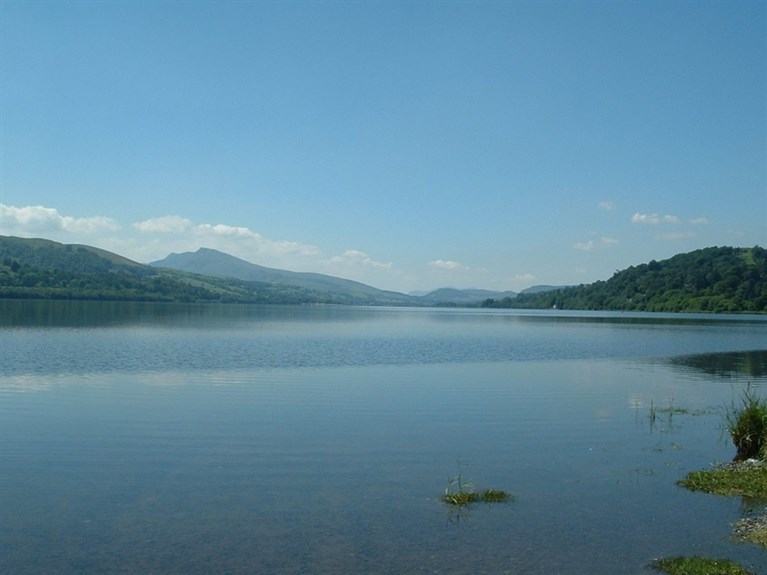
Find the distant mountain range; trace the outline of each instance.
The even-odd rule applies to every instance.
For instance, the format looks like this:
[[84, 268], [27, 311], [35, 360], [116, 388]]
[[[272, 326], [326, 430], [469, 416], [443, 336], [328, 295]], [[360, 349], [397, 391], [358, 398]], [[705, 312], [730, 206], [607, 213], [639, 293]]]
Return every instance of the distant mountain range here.
[[379, 289], [354, 281], [321, 274], [296, 272], [263, 267], [212, 249], [202, 248], [194, 252], [171, 254], [162, 260], [143, 265], [119, 255], [91, 246], [59, 243], [44, 239], [34, 239], [0, 236], [0, 297], [14, 298], [85, 299], [148, 301], [195, 301], [257, 303], [312, 303], [362, 305], [421, 306], [446, 305], [478, 305], [488, 297], [503, 297], [514, 292], [503, 293], [480, 290], [438, 290], [420, 297]]
[[488, 299], [489, 298], [495, 299], [514, 298], [518, 295], [514, 291], [498, 292], [480, 289], [467, 289], [441, 288], [421, 296], [424, 301], [427, 301], [434, 305], [473, 305]]
[[294, 272], [263, 267], [215, 250], [202, 248], [195, 252], [168, 255], [165, 259], [144, 265], [110, 252], [89, 246], [57, 243], [49, 240], [0, 236], [0, 298], [21, 298], [246, 303], [423, 306], [475, 306], [492, 307], [664, 311], [767, 312], [767, 251], [760, 247], [748, 248], [714, 247], [681, 254], [660, 262], [653, 261], [618, 272], [609, 280], [571, 287], [535, 286], [520, 293], [444, 288], [422, 295], [411, 295], [379, 289], [354, 281], [321, 274]]
[[274, 284], [298, 286], [305, 289], [321, 291], [337, 295], [341, 294], [407, 305], [475, 305], [488, 298], [516, 297], [516, 292], [497, 292], [488, 290], [443, 288], [418, 296], [382, 290], [355, 281], [317, 273], [295, 272], [261, 266], [213, 249], [201, 248], [195, 252], [173, 253], [162, 260], [151, 262], [149, 266], [173, 269], [221, 278], [235, 278], [240, 280], [263, 282]]
[[391, 305], [403, 305], [412, 304], [412, 297], [398, 292], [381, 290], [356, 281], [316, 273], [296, 272], [270, 268], [251, 263], [231, 255], [210, 248], [201, 248], [194, 252], [172, 253], [162, 260], [150, 262], [148, 266], [177, 270], [219, 278], [232, 278], [245, 281], [298, 287], [303, 289], [321, 292], [337, 297], [358, 299], [367, 302], [385, 302]]

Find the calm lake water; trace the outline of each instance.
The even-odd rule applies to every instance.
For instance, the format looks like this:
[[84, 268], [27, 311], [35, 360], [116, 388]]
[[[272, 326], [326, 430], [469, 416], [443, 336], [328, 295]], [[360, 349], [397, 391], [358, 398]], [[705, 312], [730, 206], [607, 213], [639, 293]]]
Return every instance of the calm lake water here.
[[[648, 562], [660, 556], [701, 554], [733, 558], [758, 573], [767, 573], [767, 551], [730, 539], [731, 523], [756, 509], [747, 501], [688, 492], [674, 484], [689, 471], [733, 458], [734, 449], [722, 431], [722, 411], [749, 382], [760, 389], [767, 385], [767, 317], [327, 307], [281, 307], [0, 301], [0, 572], [10, 574], [419, 574], [649, 574]], [[439, 500], [459, 461], [462, 474], [478, 488], [503, 488], [516, 496], [510, 505], [478, 505], [456, 513]]]

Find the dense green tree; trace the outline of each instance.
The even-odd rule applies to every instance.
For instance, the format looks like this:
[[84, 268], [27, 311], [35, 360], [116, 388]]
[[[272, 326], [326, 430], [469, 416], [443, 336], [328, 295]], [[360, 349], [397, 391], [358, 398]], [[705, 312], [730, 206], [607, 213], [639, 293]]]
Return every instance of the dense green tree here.
[[488, 307], [545, 308], [596, 310], [674, 312], [767, 312], [767, 250], [757, 246], [753, 248], [714, 247], [675, 256], [665, 261], [652, 261], [617, 272], [608, 280], [547, 292], [521, 295], [510, 301], [486, 301], [481, 305]]

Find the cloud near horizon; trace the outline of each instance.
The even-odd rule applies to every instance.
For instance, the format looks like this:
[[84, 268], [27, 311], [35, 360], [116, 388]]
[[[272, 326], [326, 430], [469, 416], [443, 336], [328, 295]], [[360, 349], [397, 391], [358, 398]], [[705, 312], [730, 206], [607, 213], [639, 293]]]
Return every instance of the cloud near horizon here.
[[656, 213], [650, 214], [634, 213], [631, 219], [632, 223], [655, 225], [663, 223], [668, 224], [677, 224], [682, 221], [676, 216], [672, 215], [664, 215], [662, 216]]
[[192, 228], [193, 224], [191, 220], [178, 216], [162, 216], [164, 217], [155, 218], [131, 224], [135, 229], [141, 232], [154, 233], [182, 233]]
[[330, 262], [334, 264], [339, 264], [347, 266], [359, 266], [368, 267], [381, 270], [387, 270], [392, 268], [393, 266], [392, 262], [379, 262], [372, 259], [364, 252], [357, 250], [346, 250], [342, 255], [331, 257]]
[[443, 270], [456, 271], [468, 271], [469, 268], [455, 261], [439, 259], [428, 262], [428, 266], [432, 268]]
[[582, 251], [592, 251], [597, 249], [610, 247], [618, 244], [619, 240], [607, 236], [603, 236], [596, 241], [592, 240], [589, 240], [585, 242], [578, 242], [573, 245], [574, 249]]
[[121, 229], [120, 224], [112, 218], [101, 216], [74, 218], [70, 216], [63, 216], [54, 208], [48, 208], [40, 205], [34, 206], [17, 207], [0, 204], [0, 232], [7, 235], [7, 228], [13, 233], [42, 233], [55, 232], [82, 233], [115, 232]]
[[17, 207], [0, 204], [0, 235], [14, 235], [22, 237], [39, 237], [63, 243], [84, 243], [114, 252], [140, 263], [147, 263], [163, 259], [167, 254], [194, 251], [202, 247], [218, 250], [259, 265], [302, 272], [327, 273], [394, 290], [403, 276], [401, 271], [396, 269], [393, 262], [378, 261], [359, 249], [349, 249], [339, 255], [327, 257], [318, 246], [289, 240], [272, 240], [249, 228], [224, 224], [196, 223], [182, 216], [170, 215], [149, 219], [122, 226], [114, 219], [105, 217], [77, 218], [61, 215], [57, 209], [40, 206]]
[[187, 234], [201, 242], [208, 241], [219, 244], [221, 240], [231, 239], [244, 241], [249, 249], [260, 253], [277, 254], [297, 254], [305, 256], [320, 255], [320, 250], [316, 246], [289, 241], [276, 241], [266, 239], [259, 233], [244, 227], [231, 226], [223, 224], [194, 224], [191, 220], [178, 216], [164, 216], [135, 223], [131, 226], [142, 233], [155, 234]]
[[[660, 215], [656, 213], [648, 214], [635, 213], [631, 218], [631, 222], [637, 224], [645, 224], [653, 226], [661, 224], [670, 224], [676, 226], [685, 223], [694, 226], [708, 225], [709, 221], [706, 217], [698, 217], [683, 221], [681, 218], [673, 215]], [[657, 240], [668, 240], [672, 241], [697, 237], [697, 233], [691, 229], [684, 230], [678, 230], [658, 233], [653, 237]]]
[[0, 234], [27, 237], [41, 237], [65, 243], [87, 243], [119, 253], [139, 262], [148, 262], [163, 258], [173, 251], [194, 251], [201, 247], [210, 247], [250, 260], [256, 258], [268, 265], [290, 265], [289, 258], [310, 259], [321, 255], [321, 250], [316, 246], [293, 241], [268, 239], [248, 228], [218, 224], [196, 224], [189, 219], [174, 215], [164, 216], [137, 222], [125, 227], [114, 219], [105, 216], [85, 217], [75, 217], [63, 215], [56, 209], [38, 205], [19, 207], [0, 204]]

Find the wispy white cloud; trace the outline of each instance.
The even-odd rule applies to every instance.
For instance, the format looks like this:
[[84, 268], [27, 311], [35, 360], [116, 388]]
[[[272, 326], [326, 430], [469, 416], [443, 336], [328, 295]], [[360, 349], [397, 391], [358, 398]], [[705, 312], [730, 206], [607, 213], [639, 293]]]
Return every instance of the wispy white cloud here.
[[0, 234], [24, 237], [40, 237], [66, 243], [84, 243], [114, 252], [139, 262], [146, 263], [162, 259], [172, 252], [195, 251], [201, 247], [212, 248], [260, 265], [296, 271], [324, 273], [352, 279], [386, 289], [402, 289], [403, 285], [415, 284], [423, 279], [423, 273], [408, 276], [391, 261], [381, 261], [358, 249], [350, 249], [335, 257], [327, 257], [317, 245], [294, 241], [269, 239], [251, 228], [218, 223], [199, 223], [178, 215], [167, 215], [136, 222], [123, 227], [114, 219], [102, 216], [85, 218], [62, 215], [57, 209], [40, 206], [17, 207], [0, 204]]
[[0, 204], [0, 233], [4, 235], [21, 235], [40, 234], [57, 232], [80, 233], [87, 234], [103, 232], [113, 232], [119, 230], [121, 226], [116, 220], [104, 216], [84, 217], [77, 218], [60, 214], [55, 208], [49, 208], [42, 206], [33, 206], [17, 207]]
[[632, 223], [655, 225], [663, 223], [666, 224], [677, 224], [681, 221], [677, 216], [671, 215], [660, 215], [656, 213], [650, 214], [635, 213], [631, 219]]
[[317, 246], [299, 242], [283, 240], [271, 240], [246, 227], [204, 223], [196, 224], [190, 220], [176, 215], [163, 216], [134, 223], [124, 229], [115, 219], [103, 216], [87, 217], [74, 217], [61, 214], [57, 209], [41, 206], [30, 206], [18, 207], [0, 204], [0, 234], [27, 237], [37, 236], [67, 243], [86, 243], [111, 250], [141, 262], [150, 261], [164, 257], [172, 251], [193, 251], [201, 247], [217, 249], [251, 261], [256, 260], [265, 265], [293, 267], [293, 262], [297, 265], [308, 265], [322, 254]]
[[653, 237], [658, 240], [667, 240], [671, 241], [696, 237], [698, 233], [688, 228], [686, 230], [684, 224], [695, 226], [707, 225], [709, 222], [706, 217], [698, 217], [684, 221], [680, 218], [674, 215], [660, 215], [657, 213], [649, 214], [635, 213], [631, 219], [632, 223], [649, 225], [653, 226], [657, 225], [668, 224], [682, 227], [671, 231], [658, 233]]
[[205, 247], [213, 247], [219, 249], [235, 249], [234, 253], [253, 252], [264, 255], [298, 254], [308, 256], [317, 255], [321, 252], [316, 246], [289, 241], [277, 241], [264, 238], [261, 234], [246, 227], [204, 223], [195, 225], [190, 219], [172, 215], [155, 218], [132, 224], [132, 227], [143, 234], [160, 234], [185, 238]]
[[608, 211], [612, 211], [616, 209], [616, 204], [610, 201], [602, 201], [598, 203], [598, 207], [603, 210]]
[[455, 261], [439, 259], [428, 262], [428, 266], [432, 268], [443, 270], [456, 271], [456, 270], [463, 271], [468, 271], [467, 267]]
[[191, 220], [178, 216], [162, 216], [164, 217], [155, 218], [131, 224], [135, 229], [141, 232], [154, 233], [182, 233], [192, 228], [193, 224]]
[[199, 233], [218, 236], [241, 238], [246, 238], [261, 241], [263, 238], [260, 233], [253, 231], [246, 227], [236, 226], [232, 226], [224, 224], [199, 224], [195, 230]]
[[573, 249], [584, 251], [590, 251], [602, 248], [607, 248], [615, 245], [619, 243], [619, 240], [607, 236], [603, 236], [596, 240], [590, 240], [583, 242], [578, 242], [573, 245]]
[[330, 260], [332, 264], [345, 266], [366, 267], [382, 270], [391, 269], [393, 266], [392, 262], [381, 262], [374, 260], [364, 252], [357, 250], [347, 250], [341, 255], [332, 257]]

